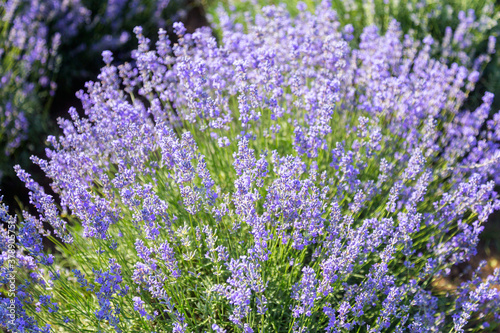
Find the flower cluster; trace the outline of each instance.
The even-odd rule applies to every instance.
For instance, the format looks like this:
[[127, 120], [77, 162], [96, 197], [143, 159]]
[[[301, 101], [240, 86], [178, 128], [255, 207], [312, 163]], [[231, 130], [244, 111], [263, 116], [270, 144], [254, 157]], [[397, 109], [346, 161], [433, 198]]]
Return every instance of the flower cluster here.
[[[162, 332], [304, 332], [381, 331], [414, 332], [457, 331], [498, 326], [500, 309], [499, 272], [483, 281], [476, 276], [451, 292], [440, 291], [435, 282], [450, 275], [452, 266], [468, 261], [475, 254], [479, 236], [489, 215], [500, 207], [494, 184], [500, 184], [500, 114], [488, 119], [493, 94], [485, 93], [482, 105], [473, 111], [463, 108], [464, 99], [474, 86], [475, 68], [432, 59], [432, 37], [420, 41], [402, 33], [399, 23], [392, 21], [383, 35], [372, 25], [362, 31], [359, 45], [351, 45], [329, 1], [322, 1], [313, 13], [304, 10], [294, 18], [281, 6], [264, 7], [258, 15], [242, 24], [229, 14], [220, 13], [221, 43], [217, 42], [207, 27], [188, 34], [181, 23], [173, 25], [179, 41], [172, 44], [161, 29], [154, 50], [140, 26], [134, 30], [140, 45], [132, 54], [135, 63], [114, 66], [111, 52], [103, 52], [104, 66], [97, 80], [78, 93], [86, 114], [83, 118], [70, 108], [71, 120], [60, 120], [63, 136], [48, 138], [53, 147], [47, 150], [47, 160], [33, 158], [49, 178], [70, 223], [63, 223], [53, 200], [21, 168], [16, 171], [25, 181], [40, 216], [22, 228], [24, 268], [19, 278], [26, 281], [16, 299], [27, 323], [37, 324], [36, 318], [46, 318], [55, 328]], [[47, 234], [39, 220], [52, 224], [56, 237], [49, 235], [61, 253], [59, 260], [47, 260], [36, 234]], [[36, 308], [41, 295], [47, 295], [45, 284], [51, 285], [50, 302], [59, 305]], [[48, 329], [40, 319], [38, 331]]]

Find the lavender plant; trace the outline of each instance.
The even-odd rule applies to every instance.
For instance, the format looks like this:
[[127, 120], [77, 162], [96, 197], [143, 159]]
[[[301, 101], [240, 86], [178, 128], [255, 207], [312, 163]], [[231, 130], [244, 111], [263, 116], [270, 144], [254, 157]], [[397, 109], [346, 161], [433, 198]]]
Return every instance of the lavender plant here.
[[[97, 80], [78, 93], [87, 116], [80, 118], [74, 108], [69, 111], [72, 120], [59, 120], [64, 136], [49, 138], [48, 159], [32, 158], [50, 178], [58, 202], [18, 166], [15, 171], [30, 191], [31, 203], [39, 210], [36, 217], [25, 212], [18, 231], [16, 296], [2, 299], [1, 325], [15, 332], [345, 332], [400, 332], [485, 331], [498, 327], [500, 308], [500, 270], [484, 280], [479, 277], [480, 268], [456, 290], [441, 290], [435, 282], [449, 276], [452, 266], [467, 262], [474, 254], [483, 223], [500, 204], [494, 185], [500, 183], [500, 113], [488, 120], [493, 94], [485, 93], [482, 105], [473, 111], [461, 107], [477, 80], [477, 72], [461, 65], [444, 63], [431, 58], [432, 37], [419, 41], [403, 33], [395, 20], [382, 35], [374, 25], [364, 29], [358, 46], [351, 47], [329, 1], [319, 3], [314, 14], [303, 9], [293, 18], [284, 7], [264, 7], [254, 19], [248, 16], [245, 26], [225, 14], [220, 17], [222, 39], [219, 46], [207, 27], [188, 35], [182, 23], [173, 25], [179, 41], [173, 45], [160, 29], [155, 50], [139, 26], [134, 31], [140, 44], [133, 54], [135, 64], [114, 65], [112, 52], [102, 53], [105, 64]], [[6, 264], [8, 249], [3, 246], [1, 275], [4, 291], [12, 271]], [[60, 254], [44, 249], [42, 238], [52, 240]], [[16, 318], [9, 317], [9, 302], [16, 304]], [[2, 221], [13, 220], [3, 209]], [[8, 244], [5, 230], [1, 244]]]
[[35, 136], [47, 130], [43, 126], [46, 122], [46, 112], [42, 112], [45, 103], [51, 94], [52, 96], [57, 85], [53, 81], [53, 73], [57, 71], [57, 63], [58, 59], [56, 54], [60, 40], [60, 35], [56, 34], [50, 37], [48, 26], [40, 19], [43, 5], [38, 1], [34, 1], [23, 3], [19, 1], [7, 1], [0, 4], [0, 180], [5, 172], [12, 168], [13, 164], [9, 165], [9, 160], [14, 158], [14, 153], [22, 144], [28, 155], [26, 159], [36, 150], [33, 146], [25, 146], [30, 132]]

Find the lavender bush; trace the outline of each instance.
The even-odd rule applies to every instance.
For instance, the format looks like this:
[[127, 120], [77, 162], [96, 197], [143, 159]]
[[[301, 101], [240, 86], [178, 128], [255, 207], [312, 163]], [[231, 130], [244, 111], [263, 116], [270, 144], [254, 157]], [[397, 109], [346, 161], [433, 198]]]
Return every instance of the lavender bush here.
[[[449, 277], [452, 266], [467, 262], [474, 254], [483, 223], [500, 205], [494, 186], [500, 182], [500, 113], [488, 120], [493, 94], [485, 93], [482, 105], [473, 111], [461, 107], [477, 80], [477, 71], [454, 63], [447, 64], [431, 58], [433, 39], [429, 36], [421, 41], [404, 34], [395, 20], [382, 35], [374, 25], [364, 29], [358, 46], [353, 48], [330, 3], [324, 0], [313, 15], [305, 10], [293, 19], [284, 7], [265, 7], [244, 25], [223, 14], [220, 18], [222, 39], [219, 46], [207, 27], [187, 35], [183, 24], [174, 24], [179, 43], [172, 44], [161, 29], [154, 50], [139, 26], [134, 30], [140, 45], [132, 54], [136, 63], [114, 66], [112, 52], [103, 52], [105, 65], [96, 82], [89, 82], [79, 94], [86, 114], [83, 118], [70, 108], [71, 120], [59, 120], [64, 136], [49, 138], [48, 159], [32, 158], [53, 182], [52, 187], [61, 199], [57, 202], [20, 167], [15, 170], [31, 192], [31, 203], [39, 210], [36, 217], [25, 212], [18, 231], [16, 297], [2, 299], [1, 324], [13, 332], [347, 332], [443, 332], [486, 331], [498, 327], [500, 308], [500, 270], [481, 280], [480, 267], [455, 290], [442, 290], [435, 282]], [[2, 232], [2, 280], [4, 291], [8, 289], [8, 231]], [[43, 238], [51, 240], [59, 252], [44, 249]], [[11, 302], [16, 305], [16, 318], [8, 316]], [[2, 221], [13, 221], [3, 208]]]
[[[46, 100], [53, 94], [56, 87], [52, 74], [56, 72], [58, 59], [56, 54], [61, 36], [57, 34], [50, 36], [48, 27], [41, 19], [42, 4], [38, 1], [33, 1], [24, 3], [19, 1], [7, 1], [0, 4], [0, 180], [4, 173], [11, 169], [13, 164], [7, 167], [9, 159], [13, 159], [14, 152], [22, 145], [26, 143], [30, 132], [35, 136], [39, 135], [44, 132], [43, 126], [46, 122], [46, 113], [42, 112]], [[36, 150], [32, 147], [22, 147], [30, 154]]]

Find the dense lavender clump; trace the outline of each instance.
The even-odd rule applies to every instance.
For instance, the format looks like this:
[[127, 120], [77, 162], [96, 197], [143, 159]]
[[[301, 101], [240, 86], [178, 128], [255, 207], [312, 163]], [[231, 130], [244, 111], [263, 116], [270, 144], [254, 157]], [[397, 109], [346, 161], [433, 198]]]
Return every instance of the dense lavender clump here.
[[[52, 188], [60, 197], [60, 206], [19, 167], [16, 171], [31, 191], [31, 200], [40, 213], [37, 217], [26, 215], [20, 234], [23, 241], [18, 251], [20, 285], [15, 301], [21, 311], [16, 325], [9, 324], [7, 306], [1, 308], [2, 325], [17, 332], [27, 326], [35, 332], [54, 329], [130, 332], [346, 332], [424, 332], [494, 328], [500, 320], [499, 270], [485, 280], [479, 279], [480, 268], [456, 290], [440, 291], [435, 282], [448, 277], [452, 266], [467, 262], [475, 254], [478, 237], [488, 216], [500, 206], [494, 186], [500, 183], [500, 114], [488, 119], [493, 94], [486, 93], [481, 106], [473, 111], [461, 108], [475, 82], [474, 68], [433, 60], [430, 37], [420, 41], [404, 34], [395, 20], [382, 36], [373, 25], [364, 30], [358, 47], [352, 48], [327, 0], [312, 13], [305, 11], [293, 19], [283, 7], [264, 7], [260, 14], [242, 24], [221, 13], [222, 40], [219, 46], [207, 27], [188, 35], [182, 24], [173, 25], [180, 41], [172, 44], [161, 29], [154, 50], [139, 26], [134, 30], [140, 45], [133, 53], [134, 63], [114, 66], [111, 52], [102, 53], [106, 64], [96, 82], [87, 82], [87, 91], [78, 92], [86, 114], [84, 118], [71, 108], [71, 120], [60, 120], [63, 136], [49, 138], [48, 160], [33, 159], [52, 181]], [[64, 257], [55, 259], [43, 250], [39, 233], [54, 241]], [[50, 224], [54, 237], [43, 227], [42, 220]], [[2, 279], [10, 274], [4, 264]]]

